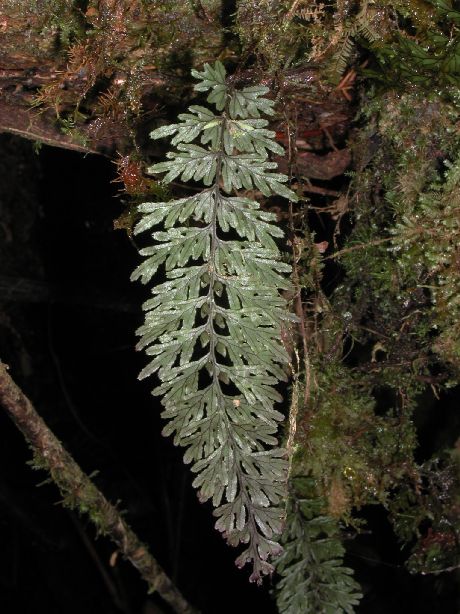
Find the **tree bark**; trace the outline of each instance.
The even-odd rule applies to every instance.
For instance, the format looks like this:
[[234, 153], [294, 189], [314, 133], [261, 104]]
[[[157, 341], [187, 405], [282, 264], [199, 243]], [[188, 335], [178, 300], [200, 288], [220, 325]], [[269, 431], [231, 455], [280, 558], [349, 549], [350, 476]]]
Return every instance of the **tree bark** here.
[[73, 0], [3, 0], [0, 4], [0, 131], [14, 133], [46, 144], [83, 152], [101, 153], [112, 157], [117, 153], [129, 153], [137, 148], [136, 132], [158, 112], [158, 107], [181, 99], [185, 90], [190, 89], [188, 81], [192, 59], [200, 64], [217, 56], [222, 48], [221, 10], [220, 1], [208, 2], [205, 13], [193, 2], [146, 3], [141, 0], [90, 0], [86, 4]]

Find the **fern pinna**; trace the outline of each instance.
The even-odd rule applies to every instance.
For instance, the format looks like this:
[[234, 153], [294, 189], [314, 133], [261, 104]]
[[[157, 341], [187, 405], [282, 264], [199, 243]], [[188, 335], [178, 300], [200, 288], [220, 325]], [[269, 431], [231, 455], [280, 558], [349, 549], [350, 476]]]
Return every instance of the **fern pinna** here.
[[257, 190], [267, 197], [274, 194], [296, 201], [296, 195], [284, 185], [287, 177], [273, 171], [277, 164], [268, 160], [268, 152], [283, 153], [260, 114], [273, 115], [274, 102], [264, 97], [269, 89], [258, 85], [237, 90], [227, 86], [224, 66], [219, 62], [192, 73], [199, 81], [194, 90], [201, 92], [210, 90], [207, 100], [215, 105], [218, 114], [202, 106], [191, 106], [188, 113], [179, 114], [179, 123], [155, 129], [150, 136], [155, 139], [170, 136], [177, 149], [167, 154], [168, 160], [153, 165], [148, 172], [165, 175], [163, 180], [168, 183], [179, 177], [183, 182], [196, 181], [205, 185], [201, 192], [169, 202], [146, 203], [140, 206], [143, 216], [134, 233], [152, 230], [153, 246], [140, 250], [145, 259], [131, 277], [147, 284], [162, 266], [167, 280], [152, 288], [153, 297], [144, 304], [145, 323], [139, 330], [141, 347], [153, 358], [140, 375], [141, 379], [156, 372], [161, 383], [152, 392], [163, 397], [164, 416], [168, 421], [163, 434], [174, 435], [174, 444], [187, 447], [183, 460], [191, 465], [201, 502], [211, 499], [215, 507], [216, 527], [231, 545], [248, 544], [236, 562], [240, 567], [249, 561], [253, 566], [251, 581], [261, 582], [261, 577], [274, 569], [268, 560], [282, 550], [273, 538], [281, 532], [287, 473], [285, 451], [277, 447], [276, 430], [283, 416], [273, 405], [282, 399], [274, 387], [284, 377], [288, 356], [280, 341], [281, 322], [290, 317], [279, 291], [290, 287], [285, 275], [291, 268], [281, 261], [275, 239], [284, 235], [273, 222], [275, 216], [260, 209], [258, 203], [237, 190]]

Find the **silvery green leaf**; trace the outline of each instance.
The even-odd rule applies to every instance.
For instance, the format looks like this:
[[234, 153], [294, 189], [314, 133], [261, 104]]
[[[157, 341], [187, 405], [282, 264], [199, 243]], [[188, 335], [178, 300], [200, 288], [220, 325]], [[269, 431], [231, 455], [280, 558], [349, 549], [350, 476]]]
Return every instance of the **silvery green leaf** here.
[[170, 125], [165, 125], [158, 128], [150, 132], [150, 138], [155, 139], [164, 138], [173, 134], [177, 131], [179, 125], [175, 124], [168, 124]]
[[137, 332], [140, 338], [137, 348], [145, 351], [150, 360], [139, 377], [156, 374], [159, 382], [152, 393], [162, 396], [163, 417], [167, 422], [163, 432], [174, 437], [174, 444], [185, 448], [184, 459], [196, 476], [193, 482], [201, 501], [213, 500], [218, 527], [230, 544], [247, 543], [247, 548], [236, 561], [240, 566], [249, 561], [253, 567], [251, 579], [257, 582], [273, 568], [266, 560], [281, 552], [273, 537], [281, 533], [288, 464], [284, 451], [279, 448], [276, 433], [283, 416], [274, 406], [282, 399], [275, 385], [287, 377], [289, 357], [280, 340], [282, 324], [297, 320], [288, 310], [280, 290], [291, 292], [290, 266], [282, 261], [277, 241], [284, 236], [273, 214], [261, 209], [257, 201], [234, 193], [241, 189], [261, 192], [265, 197], [274, 194], [296, 201], [296, 195], [286, 186], [287, 176], [276, 172], [277, 165], [268, 156], [284, 154], [261, 114], [273, 115], [274, 102], [264, 97], [268, 88], [257, 86], [234, 90], [226, 85], [224, 66], [219, 62], [192, 73], [199, 81], [195, 90], [208, 93], [208, 101], [215, 105], [217, 113], [196, 104], [180, 115], [176, 124], [154, 130], [153, 139], [171, 135], [174, 148], [163, 161], [149, 167], [152, 174], [164, 174], [163, 182], [195, 182], [209, 186], [169, 202], [145, 203], [138, 208], [142, 216], [135, 228], [136, 234], [149, 231], [153, 243], [139, 251], [144, 260], [131, 276], [146, 283], [158, 275], [160, 282], [152, 287], [150, 298], [144, 302], [145, 320]]
[[220, 61], [216, 61], [213, 66], [207, 63], [204, 66], [204, 70], [200, 72], [196, 70], [192, 70], [192, 75], [201, 81], [193, 87], [197, 91], [206, 91], [212, 89], [207, 99], [207, 101], [216, 105], [217, 110], [223, 110], [225, 104], [227, 93], [227, 86], [225, 80], [226, 72], [224, 66]]
[[198, 91], [205, 91], [215, 86], [225, 84], [226, 71], [223, 65], [220, 61], [216, 61], [212, 67], [209, 63], [205, 63], [202, 73], [195, 69], [192, 69], [191, 74], [194, 77], [202, 82], [195, 85], [194, 89]]
[[352, 576], [351, 570], [343, 565], [344, 551], [337, 520], [320, 514], [325, 508], [324, 502], [320, 497], [314, 498], [296, 493], [293, 480], [291, 497], [288, 503], [286, 523], [283, 531], [282, 542], [284, 550], [276, 559], [276, 571], [282, 577], [277, 586], [277, 604], [279, 612], [283, 614], [296, 614], [300, 611], [310, 614], [316, 614], [316, 612], [353, 614], [361, 596], [358, 585]]
[[229, 114], [232, 119], [236, 119], [239, 117], [244, 119], [249, 117], [256, 118], [260, 117], [261, 112], [267, 115], [274, 115], [274, 101], [263, 97], [270, 90], [264, 86], [253, 86], [232, 92], [231, 99], [229, 105]]

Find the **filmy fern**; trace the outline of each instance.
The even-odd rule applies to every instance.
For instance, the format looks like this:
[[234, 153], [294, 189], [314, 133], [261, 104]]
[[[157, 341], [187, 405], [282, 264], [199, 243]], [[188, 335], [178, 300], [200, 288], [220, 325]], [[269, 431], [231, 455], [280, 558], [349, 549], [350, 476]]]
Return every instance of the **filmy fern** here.
[[333, 56], [333, 63], [334, 71], [339, 75], [345, 72], [350, 59], [355, 49], [355, 39], [361, 38], [371, 44], [375, 44], [383, 38], [383, 32], [379, 34], [378, 28], [374, 22], [376, 16], [369, 12], [368, 2], [364, 1], [358, 13], [352, 18], [350, 22], [342, 25], [342, 32], [338, 43], [338, 47]]
[[277, 560], [276, 567], [281, 576], [277, 589], [277, 604], [280, 614], [352, 614], [361, 597], [359, 586], [353, 578], [351, 569], [343, 566], [344, 547], [341, 542], [338, 524], [334, 519], [324, 514], [324, 502], [314, 494], [313, 479], [298, 477], [293, 480], [293, 492], [288, 505], [287, 521], [282, 542], [285, 550]]
[[141, 379], [156, 372], [161, 383], [152, 392], [161, 396], [167, 423], [163, 433], [174, 436], [174, 444], [187, 447], [183, 460], [191, 465], [201, 502], [211, 499], [215, 507], [216, 525], [231, 545], [248, 544], [236, 563], [241, 567], [247, 562], [253, 563], [252, 582], [273, 570], [268, 559], [282, 550], [273, 538], [281, 532], [287, 467], [284, 450], [277, 448], [276, 429], [283, 416], [273, 406], [281, 398], [274, 386], [285, 377], [286, 352], [280, 341], [281, 322], [290, 317], [279, 291], [290, 287], [285, 275], [291, 268], [281, 261], [275, 239], [284, 235], [273, 223], [274, 215], [260, 210], [258, 203], [235, 190], [257, 190], [267, 197], [273, 193], [296, 201], [296, 195], [284, 185], [287, 176], [274, 172], [277, 164], [268, 160], [268, 152], [283, 153], [260, 114], [273, 115], [274, 102], [264, 97], [268, 89], [259, 85], [233, 91], [226, 83], [224, 66], [218, 61], [212, 66], [206, 64], [203, 72], [193, 71], [199, 92], [210, 91], [207, 100], [215, 105], [218, 114], [202, 106], [191, 106], [188, 113], [179, 114], [179, 123], [155, 129], [150, 136], [155, 139], [172, 136], [171, 143], [178, 148], [167, 154], [167, 160], [153, 165], [148, 172], [164, 175], [165, 182], [194, 180], [205, 185], [199, 193], [168, 202], [141, 204], [143, 216], [134, 233], [151, 230], [154, 244], [140, 252], [146, 258], [131, 277], [149, 283], [160, 267], [167, 279], [152, 288], [153, 297], [144, 304], [145, 322], [138, 332], [142, 337], [138, 345], [153, 358], [140, 375]]

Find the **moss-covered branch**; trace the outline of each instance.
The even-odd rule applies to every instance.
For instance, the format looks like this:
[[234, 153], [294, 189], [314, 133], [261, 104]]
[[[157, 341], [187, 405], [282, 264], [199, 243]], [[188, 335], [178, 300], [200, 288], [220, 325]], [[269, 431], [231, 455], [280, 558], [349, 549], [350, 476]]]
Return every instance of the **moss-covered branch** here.
[[78, 465], [41, 418], [29, 400], [8, 374], [6, 365], [0, 361], [0, 403], [27, 440], [33, 451], [35, 465], [48, 471], [62, 494], [64, 504], [72, 509], [76, 509], [81, 513], [86, 513], [94, 524], [99, 534], [106, 535], [115, 543], [126, 560], [130, 561], [147, 583], [151, 592], [156, 591], [178, 614], [191, 614], [195, 611], [182, 595], [161, 567], [122, 518], [118, 510], [110, 503]]

